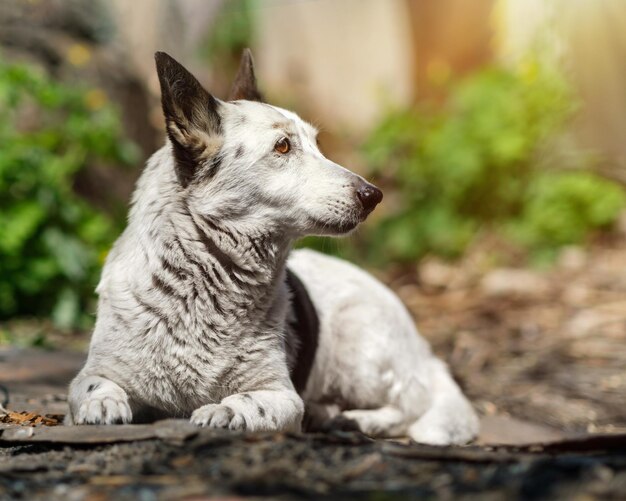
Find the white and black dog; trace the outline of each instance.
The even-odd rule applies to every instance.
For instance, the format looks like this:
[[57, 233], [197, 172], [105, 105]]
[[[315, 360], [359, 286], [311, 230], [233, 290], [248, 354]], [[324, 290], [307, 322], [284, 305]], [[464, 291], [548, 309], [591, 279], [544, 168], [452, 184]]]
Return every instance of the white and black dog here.
[[308, 250], [290, 251], [294, 241], [305, 235], [344, 235], [361, 223], [382, 199], [382, 192], [357, 175], [325, 158], [316, 145], [317, 130], [292, 112], [263, 103], [256, 86], [250, 53], [246, 50], [229, 101], [220, 101], [209, 94], [187, 70], [164, 52], [156, 55], [168, 141], [148, 162], [135, 191], [127, 227], [110, 252], [97, 290], [99, 297], [97, 320], [86, 364], [70, 386], [68, 424], [144, 422], [167, 417], [187, 417], [197, 425], [235, 430], [301, 430], [305, 407], [310, 428], [348, 422], [370, 436], [381, 437], [408, 436], [419, 442], [435, 444], [465, 443], [477, 435], [478, 418], [442, 362], [433, 355], [398, 298], [374, 278], [351, 264]]

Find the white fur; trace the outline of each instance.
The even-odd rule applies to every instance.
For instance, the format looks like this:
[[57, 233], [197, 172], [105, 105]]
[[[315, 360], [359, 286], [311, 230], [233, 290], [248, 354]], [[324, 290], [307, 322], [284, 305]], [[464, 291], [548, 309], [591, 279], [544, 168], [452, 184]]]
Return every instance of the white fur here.
[[[380, 282], [351, 264], [307, 250], [289, 252], [294, 239], [310, 234], [343, 234], [354, 228], [367, 214], [355, 191], [366, 181], [324, 157], [316, 147], [316, 130], [291, 112], [256, 102], [217, 103], [221, 132], [192, 130], [192, 119], [181, 124], [198, 154], [196, 170], [188, 185], [181, 183], [170, 143], [153, 155], [138, 183], [127, 227], [108, 256], [99, 287], [98, 316], [87, 362], [70, 386], [68, 422], [78, 424], [132, 422], [168, 417], [188, 417], [197, 425], [242, 430], [299, 430], [305, 407], [318, 426], [340, 418], [353, 422], [366, 434], [383, 437], [408, 435], [420, 442], [436, 444], [463, 443], [475, 437], [478, 426], [476, 415], [441, 361], [435, 358], [398, 298]], [[288, 375], [294, 358], [288, 347], [294, 342], [287, 322], [291, 308], [285, 281], [286, 260], [290, 268], [304, 281], [320, 318], [319, 348], [306, 390], [299, 397]], [[276, 152], [273, 145], [283, 137], [290, 137], [291, 151], [284, 155]], [[177, 115], [169, 118], [171, 131], [179, 126]], [[216, 162], [212, 149], [217, 143], [221, 162]], [[183, 141], [174, 134], [171, 141]]]
[[[307, 405], [335, 401], [343, 402], [343, 416], [358, 423], [362, 431], [374, 436], [387, 437], [409, 435], [418, 442], [437, 444], [464, 443], [475, 437], [478, 429], [478, 421], [472, 408], [452, 379], [445, 365], [433, 355], [426, 341], [419, 335], [408, 313], [395, 294], [367, 273], [349, 263], [308, 250], [293, 251], [287, 265], [304, 281], [320, 316], [320, 345], [310, 380], [303, 397]], [[327, 413], [332, 416], [337, 412], [331, 408]]]

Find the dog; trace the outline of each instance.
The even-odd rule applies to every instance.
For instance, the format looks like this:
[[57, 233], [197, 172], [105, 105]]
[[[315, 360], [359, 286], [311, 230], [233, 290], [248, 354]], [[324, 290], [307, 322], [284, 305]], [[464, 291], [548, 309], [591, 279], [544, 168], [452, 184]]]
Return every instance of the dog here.
[[306, 235], [345, 235], [357, 227], [382, 200], [381, 191], [354, 173], [325, 158], [316, 145], [317, 130], [290, 111], [264, 103], [256, 83], [251, 53], [246, 49], [228, 101], [214, 98], [183, 66], [163, 52], [155, 55], [167, 132], [166, 145], [150, 158], [134, 192], [127, 226], [107, 257], [97, 292], [99, 296], [97, 317], [86, 363], [70, 385], [68, 424], [103, 424], [148, 422], [164, 418], [189, 418], [195, 425], [243, 431], [301, 431], [306, 408], [307, 430], [347, 424], [372, 437], [407, 437], [426, 444], [462, 444], [475, 438], [478, 428], [477, 416], [446, 368], [418, 333], [406, 308], [387, 287], [354, 265], [310, 250], [290, 250], [294, 241]]

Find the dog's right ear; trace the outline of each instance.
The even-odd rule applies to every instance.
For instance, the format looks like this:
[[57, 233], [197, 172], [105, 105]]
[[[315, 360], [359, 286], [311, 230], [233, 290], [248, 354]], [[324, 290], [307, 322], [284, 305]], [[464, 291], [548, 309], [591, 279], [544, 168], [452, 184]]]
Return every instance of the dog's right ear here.
[[230, 91], [228, 99], [230, 101], [243, 99], [253, 101], [264, 102], [263, 96], [258, 89], [254, 68], [254, 64], [250, 48], [245, 48], [242, 54], [238, 71]]
[[156, 67], [160, 84], [163, 110], [165, 117], [167, 134], [171, 141], [176, 162], [176, 171], [179, 180], [184, 187], [191, 181], [199, 164], [207, 160], [217, 154], [222, 144], [222, 132], [218, 101], [204, 89], [194, 76], [169, 55], [158, 51], [155, 55]]

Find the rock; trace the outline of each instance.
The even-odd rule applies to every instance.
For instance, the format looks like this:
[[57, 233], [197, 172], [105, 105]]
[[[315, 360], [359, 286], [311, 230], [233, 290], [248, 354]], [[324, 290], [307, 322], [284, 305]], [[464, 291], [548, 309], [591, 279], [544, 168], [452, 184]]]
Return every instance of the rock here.
[[559, 267], [565, 270], [572, 271], [577, 271], [583, 268], [587, 262], [587, 253], [581, 247], [575, 246], [567, 246], [562, 249], [558, 257], [558, 261], [557, 262]]
[[495, 297], [508, 297], [528, 299], [534, 299], [542, 296], [549, 292], [550, 288], [549, 284], [546, 278], [535, 272], [526, 270], [502, 268], [494, 270], [485, 275], [480, 284], [481, 288], [486, 296]]
[[482, 444], [520, 445], [523, 444], [552, 442], [565, 439], [566, 437], [565, 433], [553, 428], [543, 425], [520, 420], [509, 416], [494, 415], [490, 416], [484, 416], [481, 420], [481, 431], [477, 443]]
[[563, 303], [572, 306], [579, 307], [583, 307], [590, 303], [593, 292], [591, 289], [583, 285], [577, 284], [573, 284], [566, 287], [562, 295], [562, 299]]
[[624, 331], [622, 326], [626, 323], [626, 301], [615, 301], [617, 302], [606, 303], [594, 308], [587, 308], [575, 314], [565, 326], [565, 332], [572, 337], [582, 337], [601, 334], [600, 333], [608, 334], [612, 331], [618, 334]]
[[428, 286], [436, 288], [448, 288], [455, 278], [457, 270], [452, 266], [439, 259], [430, 258], [426, 260], [420, 265], [419, 272], [419, 278], [421, 283]]

